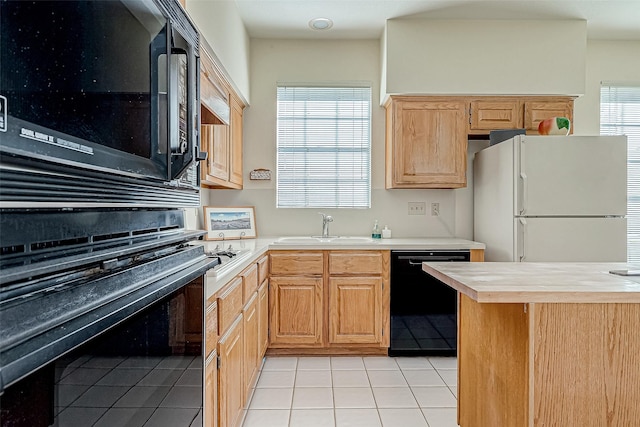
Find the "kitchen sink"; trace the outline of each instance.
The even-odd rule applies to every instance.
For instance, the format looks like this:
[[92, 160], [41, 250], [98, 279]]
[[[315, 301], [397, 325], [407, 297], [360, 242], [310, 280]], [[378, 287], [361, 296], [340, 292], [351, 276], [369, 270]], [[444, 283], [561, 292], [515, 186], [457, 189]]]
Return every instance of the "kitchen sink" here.
[[369, 237], [347, 236], [330, 236], [326, 237], [318, 236], [293, 236], [291, 237], [282, 237], [275, 241], [274, 244], [312, 245], [317, 244], [334, 244], [338, 245], [345, 244], [372, 243], [375, 241]]

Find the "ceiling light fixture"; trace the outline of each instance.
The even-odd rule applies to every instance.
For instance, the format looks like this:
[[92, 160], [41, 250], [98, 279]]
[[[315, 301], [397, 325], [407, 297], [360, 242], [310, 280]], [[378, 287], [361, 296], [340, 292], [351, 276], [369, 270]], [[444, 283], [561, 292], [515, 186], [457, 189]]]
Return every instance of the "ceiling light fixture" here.
[[315, 18], [311, 20], [310, 20], [308, 25], [311, 29], [316, 30], [326, 30], [330, 29], [333, 25], [333, 21], [331, 19], [325, 18]]

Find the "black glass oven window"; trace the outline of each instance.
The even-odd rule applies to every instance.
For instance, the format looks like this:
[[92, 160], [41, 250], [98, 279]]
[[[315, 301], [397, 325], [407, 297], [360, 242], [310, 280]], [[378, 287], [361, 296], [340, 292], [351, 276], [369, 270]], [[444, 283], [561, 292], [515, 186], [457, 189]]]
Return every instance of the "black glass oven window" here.
[[[164, 37], [165, 18], [157, 12], [153, 12], [141, 1], [111, 1], [3, 1], [0, 15], [1, 37], [0, 92], [11, 101], [10, 112], [13, 116], [35, 124], [124, 152], [147, 158], [151, 158], [152, 96], [151, 82], [152, 42], [157, 37]], [[154, 45], [167, 45], [156, 40]]]

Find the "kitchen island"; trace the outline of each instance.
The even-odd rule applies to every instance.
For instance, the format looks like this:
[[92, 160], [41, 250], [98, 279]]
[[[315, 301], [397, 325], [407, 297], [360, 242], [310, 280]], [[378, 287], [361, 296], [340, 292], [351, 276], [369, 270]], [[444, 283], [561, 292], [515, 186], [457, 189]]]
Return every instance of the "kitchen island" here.
[[577, 426], [584, 427], [640, 426], [640, 277], [626, 277], [609, 274], [610, 270], [631, 268], [628, 264], [603, 263], [423, 263], [423, 269], [460, 292], [459, 306], [458, 365], [458, 422], [461, 427]]

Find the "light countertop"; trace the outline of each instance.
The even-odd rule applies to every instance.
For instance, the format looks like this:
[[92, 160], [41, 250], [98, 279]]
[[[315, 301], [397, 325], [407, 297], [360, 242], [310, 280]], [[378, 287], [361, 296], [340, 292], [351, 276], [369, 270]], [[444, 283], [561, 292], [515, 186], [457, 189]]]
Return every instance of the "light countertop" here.
[[281, 236], [255, 238], [253, 239], [214, 241], [196, 241], [191, 244], [204, 245], [206, 252], [213, 251], [217, 244], [226, 249], [230, 244], [236, 249], [245, 249], [242, 259], [228, 268], [210, 270], [206, 275], [206, 296], [208, 300], [212, 296], [251, 263], [255, 262], [269, 250], [451, 250], [484, 249], [485, 245], [481, 243], [463, 239], [453, 238], [403, 238], [377, 239], [373, 241], [360, 241], [351, 243], [313, 242], [296, 243], [295, 241], [283, 243], [277, 242]]
[[609, 270], [638, 269], [626, 263], [521, 263], [499, 262], [471, 263], [446, 263], [430, 262], [423, 264], [423, 270], [460, 292], [481, 303], [640, 303], [640, 276], [622, 276], [610, 274]]

